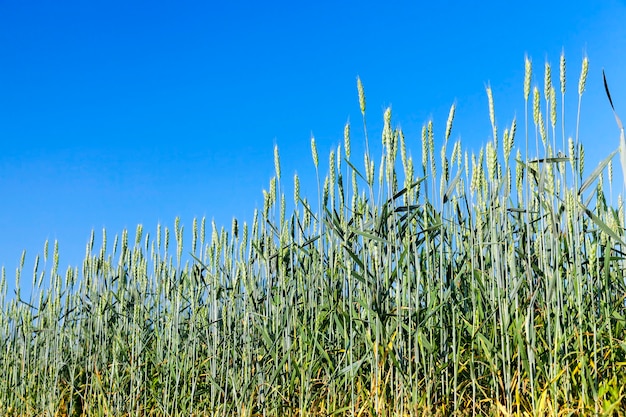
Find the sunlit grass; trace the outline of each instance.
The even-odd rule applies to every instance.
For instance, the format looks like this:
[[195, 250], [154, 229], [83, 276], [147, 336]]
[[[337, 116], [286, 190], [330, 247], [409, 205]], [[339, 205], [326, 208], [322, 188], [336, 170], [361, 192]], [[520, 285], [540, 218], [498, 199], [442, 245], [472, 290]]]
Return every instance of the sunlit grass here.
[[[99, 249], [92, 234], [82, 266], [58, 272], [58, 245], [36, 260], [32, 278], [24, 268], [24, 256], [16, 274], [17, 297], [7, 296], [7, 273], [3, 268], [0, 298], [0, 414], [11, 416], [151, 415], [155, 416], [352, 415], [366, 416], [443, 415], [543, 415], [624, 414], [626, 285], [624, 279], [624, 212], [621, 196], [613, 209], [604, 191], [613, 187], [613, 159], [617, 150], [587, 174], [582, 143], [558, 133], [557, 114], [565, 99], [565, 57], [560, 57], [560, 100], [558, 104], [549, 64], [544, 69], [544, 88], [531, 90], [531, 60], [526, 59], [524, 137], [520, 140], [515, 119], [501, 131], [496, 124], [493, 92], [487, 88], [492, 139], [475, 153], [450, 140], [456, 108], [452, 106], [442, 137], [442, 149], [434, 149], [435, 127], [431, 121], [422, 128], [420, 160], [410, 158], [403, 132], [393, 127], [391, 110], [384, 112], [383, 155], [371, 155], [367, 141], [364, 158], [351, 156], [351, 125], [344, 127], [344, 143], [329, 154], [327, 173], [322, 180], [315, 139], [310, 140], [319, 193], [313, 201], [300, 195], [299, 178], [295, 175], [293, 195], [287, 195], [277, 147], [274, 154], [276, 173], [251, 224], [233, 222], [229, 230], [194, 220], [190, 247], [183, 247], [183, 227], [177, 219], [172, 230], [159, 226], [152, 237], [139, 225], [133, 238], [125, 231], [111, 243], [103, 230]], [[362, 82], [358, 80], [358, 95], [365, 128], [366, 101]], [[579, 104], [584, 91], [588, 64], [585, 59], [578, 85]], [[19, 290], [31, 284], [32, 290], [26, 298]], [[561, 109], [561, 132], [566, 123]]]

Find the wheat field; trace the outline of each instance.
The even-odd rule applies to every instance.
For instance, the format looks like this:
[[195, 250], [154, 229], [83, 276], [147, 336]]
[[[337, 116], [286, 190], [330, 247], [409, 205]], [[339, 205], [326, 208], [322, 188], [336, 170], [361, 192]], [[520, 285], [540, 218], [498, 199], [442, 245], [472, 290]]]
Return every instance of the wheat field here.
[[[410, 157], [403, 131], [394, 127], [390, 108], [385, 111], [381, 155], [369, 154], [365, 88], [358, 78], [357, 89], [366, 143], [364, 156], [351, 155], [351, 124], [344, 126], [344, 141], [328, 155], [328, 171], [322, 174], [315, 139], [311, 138], [312, 161], [317, 172], [318, 196], [300, 196], [300, 179], [295, 175], [293, 191], [285, 188], [278, 146], [274, 150], [275, 173], [251, 224], [234, 221], [228, 229], [199, 218], [185, 230], [192, 235], [190, 247], [183, 247], [184, 227], [177, 218], [172, 230], [159, 226], [151, 234], [138, 225], [133, 237], [127, 230], [113, 237], [92, 232], [82, 265], [59, 272], [57, 242], [36, 258], [33, 272], [24, 269], [25, 254], [15, 276], [16, 296], [7, 295], [7, 272], [3, 267], [0, 297], [0, 415], [9, 416], [236, 416], [625, 415], [626, 347], [626, 283], [624, 279], [624, 209], [621, 194], [615, 208], [605, 193], [622, 183], [614, 178], [613, 164], [618, 148], [597, 166], [585, 167], [585, 152], [578, 137], [564, 137], [565, 122], [578, 124], [589, 64], [585, 57], [573, 98], [579, 102], [578, 114], [565, 116], [566, 60], [561, 56], [555, 88], [550, 65], [543, 67], [543, 90], [532, 86], [532, 61], [525, 58], [524, 118], [501, 129], [496, 123], [492, 89], [486, 88], [493, 137], [477, 152], [450, 140], [456, 108], [453, 104], [441, 135], [443, 147], [434, 149], [435, 127], [430, 121], [422, 128], [420, 160]], [[19, 288], [31, 288], [25, 297]]]

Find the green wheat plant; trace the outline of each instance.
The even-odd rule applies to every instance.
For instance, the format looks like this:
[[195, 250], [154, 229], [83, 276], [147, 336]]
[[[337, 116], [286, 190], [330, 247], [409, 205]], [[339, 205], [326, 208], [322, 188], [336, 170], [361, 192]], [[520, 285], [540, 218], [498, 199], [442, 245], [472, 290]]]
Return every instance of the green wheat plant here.
[[[366, 96], [362, 80], [356, 80], [366, 148], [362, 159], [351, 154], [352, 125], [344, 125], [343, 142], [331, 151], [324, 167], [314, 138], [310, 138], [318, 195], [311, 198], [301, 195], [299, 175], [294, 176], [293, 195], [287, 195], [278, 146], [274, 150], [275, 173], [250, 224], [234, 220], [229, 229], [195, 219], [191, 227], [191, 241], [177, 218], [172, 229], [158, 225], [153, 236], [138, 225], [133, 238], [126, 230], [112, 239], [103, 229], [100, 244], [92, 231], [82, 265], [58, 271], [58, 243], [35, 258], [31, 281], [23, 256], [15, 274], [16, 295], [7, 294], [7, 272], [3, 267], [0, 288], [0, 414], [8, 416], [248, 416], [625, 415], [626, 347], [626, 286], [624, 278], [624, 211], [622, 195], [612, 207], [613, 152], [596, 166], [585, 169], [585, 152], [577, 132], [589, 63], [585, 57], [578, 84], [575, 138], [565, 136], [566, 61], [560, 56], [558, 98], [549, 63], [544, 66], [543, 88], [533, 86], [532, 61], [526, 57], [523, 93], [525, 104], [523, 127], [514, 118], [503, 130], [497, 125], [493, 91], [486, 88], [491, 137], [480, 151], [467, 150], [452, 134], [456, 105], [451, 107], [444, 131], [429, 122], [421, 130], [421, 158], [412, 158], [402, 129], [394, 127], [390, 108], [383, 113], [382, 154], [373, 155], [366, 122]], [[25, 297], [20, 289], [29, 285], [32, 290]]]

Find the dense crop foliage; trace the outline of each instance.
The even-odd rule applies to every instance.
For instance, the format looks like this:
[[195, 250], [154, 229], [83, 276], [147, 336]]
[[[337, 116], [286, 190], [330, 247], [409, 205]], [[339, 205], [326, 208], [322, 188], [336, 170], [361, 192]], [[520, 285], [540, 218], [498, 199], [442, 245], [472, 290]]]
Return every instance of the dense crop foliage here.
[[[565, 58], [560, 57], [560, 100], [552, 83], [550, 65], [545, 65], [543, 93], [531, 87], [531, 62], [527, 60], [524, 93], [527, 105], [522, 140], [515, 120], [502, 132], [496, 127], [492, 91], [487, 89], [493, 137], [477, 155], [463, 149], [460, 142], [449, 142], [456, 107], [451, 108], [439, 151], [434, 150], [434, 126], [429, 122], [422, 131], [420, 160], [410, 158], [402, 130], [393, 128], [390, 109], [384, 113], [383, 155], [352, 158], [349, 125], [344, 126], [345, 143], [329, 154], [327, 176], [318, 179], [319, 195], [314, 204], [300, 194], [297, 175], [293, 195], [286, 194], [277, 147], [275, 153], [276, 174], [251, 225], [234, 222], [229, 230], [193, 221], [191, 246], [183, 248], [183, 227], [177, 220], [172, 230], [158, 227], [153, 237], [138, 226], [133, 239], [125, 231], [111, 243], [104, 230], [99, 250], [92, 233], [82, 267], [58, 272], [58, 248], [35, 262], [30, 296], [6, 297], [6, 274], [3, 268], [0, 321], [0, 415], [152, 415], [157, 416], [230, 415], [471, 415], [624, 413], [626, 285], [624, 279], [624, 211], [620, 197], [617, 210], [607, 203], [605, 189], [613, 183], [612, 154], [586, 175], [583, 147], [578, 139], [558, 135], [557, 113], [565, 98]], [[585, 58], [578, 86], [579, 103], [585, 88], [588, 64]], [[23, 261], [16, 277], [18, 287], [30, 280]], [[364, 122], [366, 108], [365, 93], [359, 79], [358, 92]], [[315, 170], [320, 168], [315, 139], [310, 140]], [[293, 200], [293, 211], [287, 213], [287, 197]]]

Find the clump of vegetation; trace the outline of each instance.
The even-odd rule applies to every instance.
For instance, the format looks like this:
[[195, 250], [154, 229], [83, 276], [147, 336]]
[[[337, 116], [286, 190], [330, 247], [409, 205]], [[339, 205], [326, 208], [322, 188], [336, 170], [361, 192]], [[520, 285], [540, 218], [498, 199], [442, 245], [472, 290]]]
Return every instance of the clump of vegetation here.
[[[230, 230], [193, 221], [191, 247], [183, 249], [183, 227], [177, 219], [173, 229], [158, 227], [153, 238], [138, 225], [133, 241], [125, 230], [111, 245], [104, 230], [100, 249], [95, 248], [92, 232], [82, 267], [59, 273], [56, 242], [49, 272], [35, 260], [30, 299], [25, 301], [18, 290], [25, 277], [24, 257], [16, 275], [17, 297], [7, 299], [6, 272], [2, 270], [0, 325], [0, 414], [11, 416], [151, 415], [155, 416], [416, 415], [517, 415], [624, 414], [626, 287], [624, 277], [624, 212], [621, 196], [616, 209], [606, 202], [605, 181], [613, 182], [612, 160], [617, 150], [585, 177], [583, 148], [578, 139], [557, 135], [558, 102], [549, 64], [545, 65], [543, 94], [536, 86], [531, 93], [531, 62], [527, 58], [524, 91], [526, 103], [524, 129], [525, 154], [516, 149], [517, 120], [501, 132], [496, 125], [492, 92], [487, 88], [493, 137], [477, 155], [462, 148], [460, 141], [449, 143], [456, 107], [451, 108], [440, 151], [435, 151], [433, 122], [423, 127], [421, 160], [410, 158], [402, 130], [392, 127], [391, 110], [384, 112], [383, 153], [377, 159], [366, 150], [363, 161], [351, 155], [351, 125], [345, 125], [343, 145], [330, 153], [328, 174], [321, 181], [315, 139], [310, 140], [319, 190], [315, 204], [299, 194], [299, 177], [294, 177], [293, 211], [288, 214], [278, 147], [275, 151], [275, 174], [251, 225], [234, 221]], [[564, 132], [565, 58], [560, 56], [561, 128]], [[578, 86], [579, 104], [585, 87], [589, 61], [584, 58]], [[365, 127], [366, 98], [360, 79], [357, 90]], [[534, 144], [538, 157], [529, 158], [528, 151]], [[47, 243], [42, 262], [49, 263]], [[183, 263], [186, 250], [194, 259]]]

